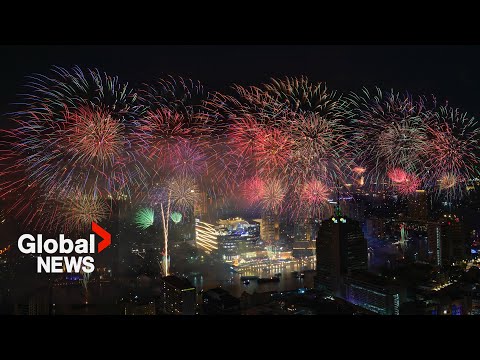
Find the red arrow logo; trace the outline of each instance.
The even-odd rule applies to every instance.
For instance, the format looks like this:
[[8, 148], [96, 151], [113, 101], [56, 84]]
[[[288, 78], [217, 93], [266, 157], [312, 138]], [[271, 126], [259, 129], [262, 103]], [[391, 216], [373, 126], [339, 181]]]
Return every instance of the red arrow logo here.
[[98, 254], [111, 244], [111, 234], [101, 227], [96, 223], [92, 221], [92, 230], [95, 234], [99, 235], [102, 239], [102, 241], [98, 243]]

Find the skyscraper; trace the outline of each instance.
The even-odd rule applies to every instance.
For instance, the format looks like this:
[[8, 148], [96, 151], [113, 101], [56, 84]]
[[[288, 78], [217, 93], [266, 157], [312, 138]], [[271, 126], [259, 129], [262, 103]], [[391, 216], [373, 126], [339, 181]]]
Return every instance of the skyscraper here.
[[368, 266], [367, 257], [367, 242], [363, 235], [360, 224], [356, 221], [346, 217], [342, 216], [340, 211], [337, 207], [335, 216], [325, 219], [322, 223], [318, 232], [316, 244], [317, 274], [315, 282], [317, 288], [324, 289], [333, 295], [343, 297], [344, 293], [343, 281], [345, 276], [349, 275], [353, 272], [367, 270]]
[[196, 288], [190, 283], [188, 279], [175, 276], [176, 275], [170, 275], [161, 279], [160, 290], [161, 293], [156, 302], [156, 306], [158, 309], [158, 313], [182, 315], [195, 315], [196, 311]]
[[409, 218], [414, 221], [427, 221], [428, 215], [428, 203], [427, 192], [424, 190], [416, 190], [416, 192], [410, 195], [408, 199], [408, 208]]
[[294, 239], [293, 250], [292, 255], [299, 258], [314, 255], [315, 250], [314, 231], [315, 233], [316, 223], [311, 218], [307, 218], [296, 221], [294, 227]]
[[444, 266], [463, 259], [466, 257], [466, 253], [465, 240], [466, 236], [463, 224], [459, 218], [455, 215], [449, 214], [445, 214], [434, 222], [429, 222], [427, 227], [428, 245], [428, 250], [430, 261], [437, 266]]
[[280, 235], [279, 217], [278, 214], [270, 211], [265, 211], [262, 215], [262, 220], [260, 226], [260, 237], [263, 242], [267, 244], [274, 244], [279, 241]]

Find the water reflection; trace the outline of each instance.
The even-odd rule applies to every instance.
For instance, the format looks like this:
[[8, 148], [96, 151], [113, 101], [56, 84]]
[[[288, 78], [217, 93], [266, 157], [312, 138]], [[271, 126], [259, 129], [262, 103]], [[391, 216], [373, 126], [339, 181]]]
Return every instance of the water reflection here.
[[[220, 286], [230, 292], [233, 296], [240, 297], [244, 291], [251, 294], [255, 292], [282, 291], [287, 291], [305, 287], [309, 288], [313, 288], [313, 283], [315, 264], [314, 258], [308, 258], [301, 260], [296, 260], [289, 263], [265, 264], [259, 264], [242, 268], [242, 273], [231, 273], [226, 266], [223, 270], [212, 272], [207, 272], [197, 275], [190, 275], [188, 277], [197, 290], [206, 290]], [[270, 278], [279, 274], [280, 281], [258, 284], [257, 280], [251, 280], [247, 286], [241, 279], [242, 276], [257, 276], [261, 278]], [[299, 276], [304, 273], [304, 278]], [[297, 276], [292, 272], [298, 272]]]

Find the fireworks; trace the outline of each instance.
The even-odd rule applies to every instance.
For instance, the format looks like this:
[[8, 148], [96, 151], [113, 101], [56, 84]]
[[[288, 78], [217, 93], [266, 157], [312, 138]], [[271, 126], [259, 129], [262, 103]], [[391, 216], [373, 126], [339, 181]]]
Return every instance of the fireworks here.
[[171, 220], [176, 224], [178, 224], [182, 219], [182, 214], [178, 212], [172, 212], [172, 214], [170, 216]]
[[136, 213], [135, 218], [135, 222], [138, 228], [142, 230], [144, 230], [148, 228], [154, 224], [155, 214], [154, 210], [151, 208], [142, 208]]
[[440, 190], [446, 190], [451, 189], [455, 187], [457, 183], [457, 179], [456, 179], [455, 175], [451, 174], [444, 174], [439, 180], [439, 186]]
[[122, 152], [126, 144], [125, 140], [122, 135], [124, 132], [124, 127], [122, 123], [114, 119], [107, 113], [99, 109], [97, 111], [87, 108], [80, 108], [74, 113], [65, 113], [65, 125], [64, 130], [65, 138], [68, 143], [67, 149], [73, 157], [83, 162], [90, 164], [106, 164], [113, 165], [116, 159], [121, 158]]
[[256, 176], [245, 181], [242, 185], [242, 198], [247, 199], [247, 205], [252, 206], [258, 204], [264, 196], [264, 191], [265, 183], [260, 177]]
[[430, 176], [433, 180], [439, 181], [439, 190], [442, 191], [446, 190], [447, 197], [462, 194], [461, 187], [465, 185], [467, 181], [475, 177], [476, 169], [479, 165], [478, 154], [478, 148], [480, 136], [480, 131], [476, 123], [473, 118], [469, 118], [466, 113], [462, 113], [457, 109], [446, 107], [440, 107], [434, 114], [429, 130], [431, 137], [431, 144], [429, 150], [430, 159], [427, 163], [427, 167], [431, 169]]
[[77, 193], [66, 198], [62, 205], [62, 209], [61, 213], [64, 218], [63, 222], [67, 229], [74, 229], [80, 231], [90, 228], [92, 222], [98, 223], [107, 218], [110, 214], [110, 209], [107, 203], [102, 199], [89, 194]]
[[421, 182], [419, 178], [414, 175], [407, 174], [404, 181], [399, 183], [394, 184], [394, 189], [396, 189], [399, 193], [403, 195], [407, 195], [413, 193], [417, 190], [419, 189]]
[[285, 185], [281, 179], [277, 178], [272, 178], [264, 182], [262, 194], [260, 201], [261, 205], [264, 210], [271, 210], [276, 212], [280, 211], [286, 194], [286, 190]]
[[304, 184], [300, 194], [300, 201], [302, 202], [302, 206], [310, 216], [312, 214], [321, 219], [321, 213], [327, 204], [328, 198], [330, 191], [327, 186], [320, 181], [316, 180], [312, 180]]
[[407, 180], [408, 174], [402, 169], [398, 168], [394, 168], [394, 169], [389, 170], [387, 174], [388, 174], [389, 179], [393, 182], [399, 184], [399, 183], [403, 183]]
[[292, 143], [291, 141], [285, 133], [275, 128], [273, 129], [265, 129], [257, 132], [256, 136], [255, 157], [258, 168], [260, 172], [265, 172], [268, 174], [272, 172], [279, 171], [286, 165], [289, 160], [291, 151]]
[[289, 118], [289, 125], [291, 137], [293, 141], [291, 164], [290, 166], [293, 172], [300, 175], [302, 182], [312, 177], [319, 178], [332, 186], [339, 179], [344, 179], [351, 164], [350, 154], [351, 150], [346, 137], [349, 131], [342, 123], [339, 107], [333, 109], [331, 104], [330, 110], [322, 113], [300, 113], [293, 115]]
[[325, 83], [313, 83], [309, 81], [307, 77], [295, 78], [287, 78], [283, 79], [272, 79], [271, 83], [263, 85], [269, 94], [273, 95], [278, 103], [282, 103], [293, 112], [303, 111], [307, 111], [321, 115], [333, 111], [338, 105], [336, 102], [336, 96], [335, 92], [328, 92]]
[[166, 186], [166, 190], [171, 198], [173, 208], [183, 211], [185, 213], [191, 211], [199, 193], [199, 191], [195, 182], [192, 178], [186, 177], [174, 177], [169, 181]]
[[[36, 197], [47, 203], [62, 197], [66, 199], [78, 198], [78, 192], [100, 198], [124, 192], [129, 193], [131, 187], [138, 188], [145, 182], [145, 172], [142, 166], [136, 159], [136, 152], [131, 148], [128, 138], [132, 120], [141, 112], [140, 107], [134, 104], [136, 96], [125, 84], [121, 84], [116, 77], [101, 74], [96, 70], [89, 70], [85, 73], [76, 67], [70, 71], [60, 68], [54, 68], [51, 77], [39, 75], [34, 77], [29, 87], [33, 90], [26, 95], [21, 107], [12, 117], [16, 125], [13, 129], [4, 131], [6, 142], [11, 146], [10, 157], [16, 163], [4, 173], [10, 178], [15, 179], [13, 183], [2, 185], [3, 191], [11, 191], [12, 187], [21, 191], [23, 199], [18, 201], [16, 208], [23, 218], [27, 218], [23, 204], [30, 202]], [[79, 209], [75, 209], [71, 203], [66, 207], [74, 216], [66, 221], [77, 227], [86, 219]], [[94, 218], [103, 218], [103, 209], [91, 209], [99, 212]], [[81, 201], [88, 202], [87, 198], [79, 197]], [[95, 206], [92, 202], [85, 206]]]
[[361, 167], [354, 167], [352, 170], [355, 174], [360, 175], [362, 175], [366, 170], [365, 168]]
[[427, 113], [425, 107], [425, 101], [421, 98], [414, 100], [409, 94], [401, 95], [392, 91], [385, 93], [377, 88], [377, 95], [371, 95], [365, 88], [363, 96], [354, 94], [349, 98], [349, 117], [354, 131], [353, 142], [355, 146], [355, 156], [357, 161], [369, 170], [367, 176], [375, 182], [385, 177], [385, 170], [398, 167], [408, 172], [420, 173], [425, 170], [424, 164], [428, 155]]
[[468, 181], [475, 177], [478, 165], [479, 129], [474, 119], [449, 106], [428, 108], [425, 98], [376, 89], [376, 93], [351, 94], [346, 99], [334, 91], [329, 91], [324, 83], [309, 81], [306, 77], [275, 79], [258, 87], [233, 86], [229, 94], [207, 94], [200, 83], [173, 77], [140, 87], [138, 94], [117, 79], [95, 70], [83, 71], [76, 66], [70, 70], [55, 67], [49, 76], [36, 75], [31, 82], [29, 92], [12, 117], [15, 125], [3, 131], [0, 153], [0, 195], [18, 194], [12, 209], [31, 226], [57, 228], [79, 231], [110, 216], [110, 208], [105, 199], [115, 201], [129, 197], [147, 203], [135, 216], [135, 224], [143, 230], [153, 225], [155, 216], [161, 213], [164, 226], [165, 254], [168, 254], [168, 221], [179, 223], [191, 213], [200, 192], [212, 195], [221, 194], [226, 202], [240, 193], [250, 207], [258, 207], [268, 212], [320, 217], [324, 214], [329, 194], [334, 187], [352, 178], [356, 184], [384, 184], [392, 191], [406, 195], [421, 189], [436, 189], [439, 196], [458, 197]]

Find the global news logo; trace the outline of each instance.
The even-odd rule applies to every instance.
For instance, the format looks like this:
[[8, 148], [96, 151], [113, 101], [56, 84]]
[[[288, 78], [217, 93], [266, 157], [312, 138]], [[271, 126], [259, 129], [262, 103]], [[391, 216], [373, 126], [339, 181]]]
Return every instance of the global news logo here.
[[[111, 244], [111, 234], [94, 222], [92, 222], [92, 228], [93, 234], [89, 234], [88, 239], [81, 238], [74, 241], [68, 238], [63, 234], [59, 234], [59, 239], [49, 239], [43, 240], [43, 235], [38, 233], [36, 237], [30, 234], [24, 234], [19, 237], [18, 242], [18, 247], [21, 252], [25, 254], [38, 254], [37, 261], [37, 273], [60, 273], [64, 272], [64, 266], [66, 272], [75, 273], [82, 271], [85, 273], [91, 273], [95, 269], [93, 256], [84, 254], [91, 254], [100, 253]], [[103, 239], [95, 247], [95, 234]], [[64, 256], [72, 253], [79, 254], [83, 254], [80, 256]], [[62, 254], [61, 256], [52, 254]]]

